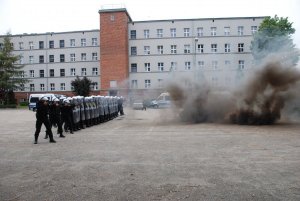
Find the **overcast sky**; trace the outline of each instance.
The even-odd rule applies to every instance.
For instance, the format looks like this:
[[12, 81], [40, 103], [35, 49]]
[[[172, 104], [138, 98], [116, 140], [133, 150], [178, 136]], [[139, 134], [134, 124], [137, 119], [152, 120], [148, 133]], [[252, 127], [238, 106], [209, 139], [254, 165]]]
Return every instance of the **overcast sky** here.
[[293, 25], [296, 30], [294, 37], [294, 41], [299, 49], [300, 47], [300, 0], [0, 0], [0, 35], [4, 34], [9, 30], [12, 34], [31, 33], [60, 32], [65, 31], [75, 31], [82, 30], [99, 29], [99, 16], [98, 11], [104, 6], [110, 4], [121, 4], [126, 7], [133, 21], [148, 20], [171, 19], [206, 18], [221, 17], [241, 17], [264, 16], [273, 16], [276, 14], [280, 17], [288, 17], [290, 22], [294, 23]]

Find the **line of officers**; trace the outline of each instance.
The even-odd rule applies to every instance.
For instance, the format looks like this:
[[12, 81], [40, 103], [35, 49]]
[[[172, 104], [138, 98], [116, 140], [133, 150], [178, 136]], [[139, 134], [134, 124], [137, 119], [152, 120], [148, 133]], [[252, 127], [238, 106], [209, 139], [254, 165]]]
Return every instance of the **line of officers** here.
[[50, 103], [46, 95], [37, 102], [36, 111], [36, 130], [34, 136], [34, 144], [37, 144], [40, 131], [43, 124], [44, 124], [46, 128], [46, 132], [45, 139], [49, 139], [49, 143], [56, 143], [53, 137], [52, 126], [57, 128], [57, 133], [60, 137], [64, 138], [63, 131], [63, 127], [65, 132], [70, 132], [72, 135], [74, 131], [76, 131], [104, 122], [108, 121], [113, 119], [119, 115], [124, 115], [123, 108], [124, 97], [108, 96], [88, 96], [90, 97], [77, 96], [65, 98], [54, 98]]

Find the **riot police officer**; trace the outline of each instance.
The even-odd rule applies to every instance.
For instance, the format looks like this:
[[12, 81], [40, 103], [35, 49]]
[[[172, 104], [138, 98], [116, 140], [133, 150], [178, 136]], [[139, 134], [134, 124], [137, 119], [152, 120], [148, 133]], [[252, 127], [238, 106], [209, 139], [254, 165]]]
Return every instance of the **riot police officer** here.
[[64, 138], [62, 126], [61, 113], [61, 108], [60, 103], [58, 98], [54, 98], [56, 99], [53, 99], [53, 103], [50, 106], [50, 111], [49, 116], [50, 114], [50, 120], [51, 126], [54, 125], [58, 126], [57, 127], [57, 133], [61, 135], [58, 137]]
[[56, 142], [53, 138], [53, 133], [52, 135], [51, 127], [48, 115], [49, 110], [48, 99], [47, 97], [42, 97], [37, 104], [36, 117], [36, 128], [35, 135], [34, 144], [37, 144], [40, 131], [41, 131], [42, 124], [44, 124], [46, 128], [46, 134], [49, 136], [50, 140], [49, 142], [52, 143], [56, 143]]

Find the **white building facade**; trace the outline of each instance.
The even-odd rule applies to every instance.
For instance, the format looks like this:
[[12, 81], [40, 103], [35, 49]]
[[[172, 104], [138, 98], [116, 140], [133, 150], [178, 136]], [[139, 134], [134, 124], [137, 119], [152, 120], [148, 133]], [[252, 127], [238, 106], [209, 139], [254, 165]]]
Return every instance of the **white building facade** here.
[[[150, 21], [140, 21], [128, 23], [129, 29], [129, 73], [129, 84], [131, 89], [149, 89], [162, 88], [166, 80], [171, 80], [178, 77], [187, 77], [195, 82], [204, 83], [219, 87], [236, 85], [243, 76], [252, 66], [253, 61], [250, 48], [253, 35], [257, 30], [264, 17], [239, 17], [235, 18], [221, 18], [199, 19], [168, 20]], [[181, 83], [185, 85], [190, 83]]]
[[[14, 48], [13, 55], [20, 55], [19, 64], [24, 64], [24, 77], [28, 78], [30, 82], [26, 83], [19, 92], [30, 93], [43, 93], [47, 92], [53, 93], [70, 94], [72, 89], [71, 82], [73, 80], [78, 76], [81, 78], [85, 76], [94, 82], [93, 89], [95, 91], [99, 91], [100, 85], [99, 50], [99, 30], [93, 30], [89, 31], [80, 31], [55, 33], [35, 34], [29, 34], [15, 35], [11, 36], [11, 42]], [[0, 38], [0, 43], [3, 43], [3, 37]]]

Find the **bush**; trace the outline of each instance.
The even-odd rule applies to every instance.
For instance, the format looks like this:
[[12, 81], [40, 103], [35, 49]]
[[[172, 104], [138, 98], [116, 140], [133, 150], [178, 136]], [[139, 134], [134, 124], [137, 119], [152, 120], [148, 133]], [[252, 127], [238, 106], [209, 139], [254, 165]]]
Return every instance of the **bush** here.
[[29, 103], [27, 102], [20, 102], [19, 105], [22, 106], [28, 106]]
[[6, 105], [0, 105], [0, 109], [3, 108], [17, 108], [17, 105], [15, 104], [8, 104]]

